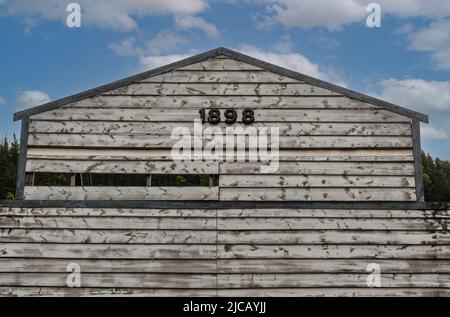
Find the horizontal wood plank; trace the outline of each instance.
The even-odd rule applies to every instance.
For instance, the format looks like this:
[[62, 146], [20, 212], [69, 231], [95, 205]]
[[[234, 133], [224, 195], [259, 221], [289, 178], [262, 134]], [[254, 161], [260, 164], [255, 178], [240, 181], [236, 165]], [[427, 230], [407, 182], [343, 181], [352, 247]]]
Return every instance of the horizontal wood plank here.
[[142, 217], [87, 217], [74, 217], [62, 216], [52, 217], [48, 216], [42, 217], [22, 217], [18, 218], [1, 216], [0, 219], [0, 228], [20, 228], [29, 229], [33, 228], [76, 229], [156, 229], [161, 230], [168, 229], [183, 230], [215, 230], [217, 226], [215, 218], [198, 218], [194, 217], [176, 218]]
[[[138, 160], [159, 161], [172, 161], [172, 156], [171, 149], [115, 149], [107, 148], [100, 149], [86, 148], [82, 149], [76, 148], [66, 148], [56, 147], [48, 148], [28, 147], [27, 156], [30, 159], [68, 160], [90, 160], [94, 161], [101, 160], [129, 161]], [[279, 149], [279, 161], [330, 162], [338, 161], [347, 162], [412, 162], [414, 161], [411, 149], [336, 149], [332, 150], [314, 149]], [[249, 151], [237, 150], [232, 153], [225, 152], [223, 157], [237, 159], [253, 158]], [[211, 155], [204, 155], [205, 159], [210, 159]]]
[[213, 274], [217, 272], [216, 260], [192, 260], [184, 259], [180, 260], [160, 259], [149, 259], [147, 260], [137, 259], [130, 260], [112, 259], [38, 259], [28, 258], [24, 259], [18, 258], [0, 258], [0, 272], [4, 273], [13, 272], [22, 272], [63, 273], [67, 273], [67, 266], [71, 263], [77, 263], [83, 272], [100, 273], [208, 273]]
[[213, 218], [217, 217], [224, 218], [237, 218], [241, 217], [246, 218], [338, 218], [376, 219], [378, 218], [387, 219], [405, 219], [414, 218], [419, 219], [430, 220], [445, 218], [450, 218], [450, 212], [447, 210], [420, 210], [408, 209], [404, 210], [390, 209], [295, 209], [291, 208], [287, 209], [275, 209], [271, 208], [259, 209], [245, 208], [247, 209], [152, 209], [112, 208], [30, 208], [0, 207], [0, 216], [20, 217], [27, 216], [59, 216], [82, 217], [161, 217], [168, 218], [172, 217], [179, 218], [195, 217], [202, 218]]
[[201, 297], [211, 297], [217, 295], [217, 291], [213, 289], [179, 289], [135, 288], [80, 288], [48, 287], [0, 287], [0, 296], [41, 297], [90, 297], [94, 296], [99, 297], [122, 297], [126, 296], [141, 297], [192, 297], [196, 296]]
[[401, 260], [391, 259], [387, 260], [361, 259], [219, 259], [217, 263], [218, 272], [223, 273], [356, 273], [367, 274], [367, 267], [373, 263], [380, 265], [382, 269], [382, 273], [450, 273], [449, 261], [432, 259], [428, 260]]
[[[135, 135], [139, 134], [152, 135], [171, 135], [175, 128], [186, 128], [192, 133], [194, 128], [192, 123], [178, 122], [167, 122], [163, 123], [159, 122], [116, 122], [100, 121], [96, 122], [86, 121], [32, 121], [30, 124], [30, 133], [69, 134], [97, 134], [120, 135]], [[318, 136], [322, 135], [331, 136], [411, 136], [411, 126], [408, 124], [392, 124], [388, 123], [384, 124], [367, 123], [281, 123], [256, 123], [251, 126], [255, 128], [279, 128], [279, 136]], [[222, 123], [217, 126], [223, 129], [227, 127], [226, 123]], [[238, 127], [245, 128], [244, 124], [237, 124], [233, 127]]]
[[[110, 230], [58, 229], [0, 229], [0, 243], [7, 243], [9, 242], [14, 243], [20, 242], [27, 243], [89, 243], [112, 244], [215, 244], [217, 240], [216, 237], [216, 231], [198, 230], [193, 229], [189, 230], [148, 230], [146, 228], [143, 230], [126, 230], [122, 229], [118, 230]], [[192, 221], [185, 221], [186, 226], [190, 226], [195, 227]], [[162, 227], [167, 226], [167, 224], [162, 224]], [[151, 228], [152, 224], [147, 227]]]
[[275, 258], [292, 259], [322, 259], [326, 258], [347, 259], [372, 259], [376, 260], [383, 259], [450, 259], [450, 246], [446, 245], [414, 245], [410, 246], [380, 245], [283, 245], [223, 245], [219, 245], [218, 252], [219, 258], [228, 259], [236, 258], [241, 259], [271, 259]]
[[[31, 116], [31, 120], [51, 120], [74, 121], [80, 120], [87, 121], [115, 121], [162, 122], [192, 122], [199, 117], [198, 108], [192, 109], [183, 108], [143, 109], [97, 109], [76, 108], [72, 109], [59, 109], [45, 112]], [[255, 122], [327, 122], [368, 123], [410, 123], [411, 119], [386, 110], [375, 110], [327, 109], [306, 109], [302, 110], [294, 109], [286, 109], [282, 111], [275, 109], [255, 109]], [[238, 115], [238, 120], [242, 119]], [[248, 108], [253, 109], [250, 105]]]
[[282, 288], [238, 289], [221, 289], [217, 290], [207, 289], [154, 289], [142, 288], [138, 289], [112, 288], [81, 288], [27, 287], [0, 287], [0, 296], [50, 296], [61, 297], [66, 296], [75, 297], [88, 297], [95, 296], [100, 297], [104, 296], [109, 297], [127, 296], [140, 297], [210, 297], [216, 296], [225, 297], [339, 297], [412, 297], [450, 297], [450, 289], [440, 288]]
[[330, 90], [302, 83], [271, 84], [259, 83], [250, 84], [246, 83], [237, 84], [223, 83], [206, 84], [202, 83], [135, 83], [103, 93], [103, 95], [126, 95], [157, 96], [161, 95], [170, 96], [197, 95], [209, 95], [266, 96], [302, 96], [306, 95], [333, 96], [339, 94]]
[[219, 179], [219, 186], [232, 188], [245, 187], [268, 187], [275, 188], [280, 187], [284, 188], [297, 187], [301, 188], [308, 187], [414, 187], [415, 181], [413, 177], [385, 176], [348, 176], [344, 175], [340, 176], [330, 175], [324, 176], [286, 175], [221, 175]]
[[298, 83], [299, 81], [294, 79], [266, 71], [198, 71], [200, 72], [190, 71], [176, 70], [166, 73], [145, 79], [139, 82], [153, 82], [178, 83], [182, 82], [195, 83], [199, 82], [206, 83], [253, 83], [251, 82], [260, 83]]
[[[415, 245], [428, 244], [432, 245], [443, 244], [450, 244], [450, 235], [445, 232], [403, 231], [378, 231], [366, 228], [357, 230], [350, 229], [330, 230], [317, 230], [321, 227], [313, 230], [307, 229], [303, 231], [291, 229], [282, 231], [267, 230], [249, 231], [219, 231], [218, 236], [219, 243], [230, 244], [251, 244], [255, 245], [262, 244], [271, 244], [275, 245], [282, 244], [362, 244]], [[389, 227], [394, 224], [391, 223], [386, 226]], [[405, 227], [410, 225], [406, 223]]]
[[260, 273], [354, 273], [367, 274], [368, 264], [375, 263], [381, 266], [383, 273], [450, 273], [450, 260], [398, 260], [392, 259], [388, 260], [358, 259], [315, 259], [311, 260], [305, 259], [228, 259], [206, 260], [171, 260], [165, 259], [151, 260], [136, 259], [132, 260], [110, 259], [66, 259], [0, 258], [0, 273], [17, 272], [67, 273], [67, 266], [71, 263], [76, 263], [81, 266], [82, 272], [101, 273], [175, 273]]
[[[180, 288], [184, 289], [195, 288], [215, 289], [216, 285], [216, 276], [213, 274], [167, 274], [163, 273], [157, 274], [145, 273], [147, 274], [127, 273], [82, 273], [80, 276], [82, 286], [87, 287], [146, 288]], [[31, 286], [54, 287], [67, 287], [67, 274], [53, 273], [44, 274], [40, 273], [0, 273], [0, 286]]]
[[260, 289], [253, 288], [249, 289], [218, 289], [218, 297], [450, 297], [450, 289], [436, 288], [258, 288]]
[[[146, 148], [156, 149], [158, 148], [167, 149], [180, 144], [181, 139], [186, 136], [177, 134], [173, 135], [139, 134], [122, 135], [102, 134], [62, 134], [34, 133], [29, 135], [28, 145], [44, 147], [48, 146], [53, 147], [80, 147], [84, 148], [91, 147], [97, 148], [101, 147], [105, 148], [137, 148], [141, 149]], [[275, 140], [280, 148], [296, 149], [309, 148], [344, 148], [412, 148], [412, 137], [404, 136], [317, 136], [281, 136], [275, 139], [270, 134], [269, 138], [262, 134], [260, 137], [270, 148], [274, 140]], [[246, 135], [241, 135], [238, 140], [233, 133], [234, 144], [228, 145], [224, 140], [225, 136], [225, 129], [216, 139], [222, 144], [224, 149], [228, 146], [233, 150], [237, 144], [242, 147], [248, 148], [250, 136]], [[189, 137], [188, 142], [183, 144], [185, 148], [193, 148], [196, 144], [192, 141], [192, 137]], [[205, 147], [213, 143], [205, 137], [202, 140], [202, 146]], [[251, 138], [257, 142], [258, 138], [256, 134]]]
[[[218, 242], [224, 244], [270, 244], [274, 245], [281, 244], [366, 244], [413, 245], [425, 244], [429, 245], [450, 244], [450, 235], [441, 231], [432, 233], [421, 231], [376, 230], [370, 229], [366, 231], [361, 229], [357, 230], [352, 229], [338, 230], [323, 230], [319, 227], [312, 230], [308, 229], [304, 230], [271, 230], [219, 231], [217, 234], [215, 230], [169, 230], [125, 229], [38, 229], [0, 229], [0, 243], [64, 243], [125, 244], [214, 244]], [[187, 221], [186, 226], [192, 225]], [[417, 229], [423, 230], [423, 227]]]
[[380, 107], [373, 105], [354, 99], [337, 96], [254, 96], [183, 96], [183, 98], [179, 98], [171, 96], [132, 96], [110, 95], [101, 95], [74, 102], [61, 108], [136, 108], [140, 109], [161, 108], [217, 108], [226, 109], [231, 108], [239, 110], [251, 107], [257, 109], [267, 108], [268, 109], [370, 109], [381, 109]]
[[[380, 175], [387, 176], [391, 175], [404, 176], [410, 176], [414, 174], [413, 164], [407, 163], [388, 163], [381, 162], [377, 163], [353, 162], [280, 162], [277, 174], [289, 175], [289, 174], [312, 175]], [[261, 167], [270, 165], [270, 163], [254, 163], [250, 162], [236, 163], [222, 162], [219, 167], [219, 174], [242, 175], [252, 175], [261, 173]]]
[[0, 247], [0, 258], [53, 258], [66, 259], [70, 258], [91, 259], [180, 259], [184, 260], [193, 259], [217, 259], [217, 245], [168, 244], [154, 245], [130, 245], [126, 244], [122, 245], [84, 244], [45, 244], [15, 243], [13, 244], [2, 244]]
[[[367, 288], [367, 282], [368, 274], [234, 274], [230, 275], [222, 274], [218, 274], [218, 286], [225, 289], [242, 288], [300, 288], [323, 287], [344, 287]], [[435, 287], [450, 288], [450, 275], [444, 274], [422, 274], [418, 275], [412, 274], [385, 274], [381, 274], [381, 285], [387, 288], [416, 287], [431, 288]]]
[[364, 219], [314, 218], [246, 218], [240, 217], [238, 218], [218, 218], [218, 223], [217, 225], [219, 230], [420, 230], [429, 231], [446, 230], [450, 220], [444, 219]]
[[24, 199], [33, 200], [218, 200], [219, 187], [127, 187], [66, 187], [26, 186], [24, 192]]
[[233, 59], [227, 58], [213, 58], [202, 62], [196, 63], [183, 67], [179, 68], [179, 70], [217, 70], [221, 71], [222, 70], [230, 71], [239, 70], [237, 71], [244, 70], [263, 70], [265, 69], [250, 64], [241, 62]]
[[218, 174], [218, 163], [212, 162], [192, 162], [136, 161], [83, 161], [45, 160], [27, 160], [26, 172], [44, 172], [67, 173], [105, 173], [118, 174], [122, 173], [131, 174], [213, 174]]
[[415, 188], [351, 188], [320, 188], [310, 187], [308, 188], [220, 188], [220, 199], [223, 201], [415, 201]]

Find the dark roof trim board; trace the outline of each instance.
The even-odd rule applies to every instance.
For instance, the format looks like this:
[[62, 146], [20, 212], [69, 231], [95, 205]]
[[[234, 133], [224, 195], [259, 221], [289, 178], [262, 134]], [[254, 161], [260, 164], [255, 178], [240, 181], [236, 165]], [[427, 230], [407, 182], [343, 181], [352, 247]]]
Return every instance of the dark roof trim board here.
[[268, 63], [246, 55], [221, 47], [188, 58], [177, 62], [173, 63], [148, 71], [120, 80], [67, 97], [60, 99], [35, 107], [15, 113], [14, 120], [15, 121], [43, 112], [52, 110], [77, 101], [95, 96], [108, 91], [140, 81], [144, 79], [165, 73], [221, 55], [224, 55], [233, 59], [259, 67], [280, 75], [303, 81], [306, 83], [330, 90], [351, 98], [372, 104], [402, 115], [416, 119], [425, 123], [429, 122], [428, 116], [424, 114], [372, 97], [367, 95], [314, 78], [285, 68]]

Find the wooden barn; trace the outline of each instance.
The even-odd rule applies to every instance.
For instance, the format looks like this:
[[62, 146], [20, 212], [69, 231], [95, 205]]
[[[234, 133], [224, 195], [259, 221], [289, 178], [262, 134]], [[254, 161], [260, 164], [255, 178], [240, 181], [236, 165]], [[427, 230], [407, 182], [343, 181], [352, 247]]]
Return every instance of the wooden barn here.
[[[222, 48], [218, 48], [196, 56], [46, 104], [16, 113], [13, 119], [22, 121], [16, 200], [0, 202], [0, 296], [80, 296], [103, 295], [165, 296], [450, 296], [450, 240], [448, 208], [432, 208], [425, 203], [421, 167], [420, 122], [429, 122], [426, 115]], [[233, 128], [245, 137], [250, 128], [271, 133], [270, 144], [276, 147], [276, 169], [264, 173], [261, 169], [275, 162], [251, 156], [251, 142], [229, 148], [214, 159], [204, 155], [176, 161], [173, 156], [174, 129], [194, 133], [200, 121], [200, 131]], [[68, 278], [75, 264], [81, 277], [79, 285], [69, 285]], [[203, 149], [208, 140], [188, 143], [193, 150]], [[379, 284], [368, 283], [375, 273], [380, 273]], [[263, 147], [258, 137], [256, 151]]]

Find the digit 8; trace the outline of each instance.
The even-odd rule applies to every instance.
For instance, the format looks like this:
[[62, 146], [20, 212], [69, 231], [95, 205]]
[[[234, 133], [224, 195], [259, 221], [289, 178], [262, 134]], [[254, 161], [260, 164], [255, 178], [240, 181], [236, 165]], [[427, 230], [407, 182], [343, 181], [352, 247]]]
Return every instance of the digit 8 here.
[[242, 113], [242, 119], [243, 123], [248, 124], [250, 124], [254, 122], [255, 120], [254, 115], [254, 111], [251, 109], [244, 109]]
[[211, 109], [208, 114], [208, 122], [212, 124], [217, 124], [219, 123], [221, 119], [220, 118], [220, 110], [216, 109]]

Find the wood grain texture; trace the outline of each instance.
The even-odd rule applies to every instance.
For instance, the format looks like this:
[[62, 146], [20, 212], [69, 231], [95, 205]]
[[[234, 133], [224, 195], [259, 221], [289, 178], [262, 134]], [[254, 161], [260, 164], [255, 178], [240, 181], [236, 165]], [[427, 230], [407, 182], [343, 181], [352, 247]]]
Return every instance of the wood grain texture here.
[[[24, 216], [16, 218], [0, 216], [0, 228], [7, 229], [19, 228], [30, 229], [38, 229], [42, 228], [57, 229], [113, 229], [144, 230], [149, 229], [166, 230], [183, 230], [184, 225], [189, 227], [192, 231], [199, 230], [287, 230], [336, 230], [402, 230], [445, 231], [450, 223], [449, 219], [442, 219], [438, 221], [426, 219], [366, 219], [312, 218], [237, 218], [199, 218], [195, 217], [175, 218], [143, 217], [97, 217], [91, 216], [86, 218], [80, 217], [59, 216], [31, 217]], [[7, 235], [7, 231], [1, 234]]]
[[[250, 244], [254, 245], [263, 244], [270, 244], [274, 245], [283, 244], [300, 244], [346, 244], [353, 245], [364, 244], [368, 245], [375, 244], [404, 245], [420, 245], [425, 244], [429, 245], [450, 244], [450, 235], [444, 231], [431, 233], [424, 231], [375, 230], [363, 225], [364, 229], [353, 230], [354, 228], [329, 230], [316, 230], [322, 228], [319, 226], [313, 230], [309, 229], [301, 230], [295, 230], [296, 228], [281, 230], [268, 230], [220, 231], [218, 234], [218, 239], [220, 243], [229, 244]], [[395, 228], [395, 223], [391, 223], [386, 226]], [[402, 228], [415, 226], [408, 223]], [[287, 220], [284, 224], [288, 224]], [[432, 228], [431, 224], [428, 228]]]
[[340, 96], [304, 96], [300, 97], [296, 96], [203, 96], [199, 95], [185, 96], [181, 98], [172, 96], [133, 96], [111, 95], [100, 95], [87, 99], [77, 101], [61, 108], [61, 109], [86, 108], [135, 108], [140, 109], [163, 108], [191, 108], [195, 109], [204, 108], [230, 108], [241, 109], [250, 107], [257, 109], [317, 109], [381, 109], [381, 108], [355, 99], [347, 98]]
[[[67, 134], [97, 134], [120, 135], [136, 135], [140, 134], [151, 135], [171, 135], [173, 130], [177, 128], [186, 128], [193, 133], [193, 124], [182, 122], [167, 122], [163, 123], [159, 122], [150, 123], [146, 122], [116, 122], [100, 121], [96, 122], [84, 121], [32, 121], [30, 125], [30, 133]], [[383, 124], [369, 123], [282, 123], [256, 123], [251, 126], [258, 129], [261, 128], [279, 128], [279, 136], [318, 136], [322, 135], [329, 136], [411, 136], [411, 128], [409, 124], [391, 124], [387, 123]], [[245, 125], [239, 123], [232, 126], [237, 127], [245, 128]], [[229, 125], [222, 123], [217, 126], [223, 129]]]
[[350, 219], [328, 218], [247, 218], [240, 217], [238, 218], [218, 218], [218, 222], [217, 226], [219, 230], [260, 230], [264, 231], [269, 230], [357, 230], [404, 230], [441, 231], [446, 231], [450, 220], [444, 219], [439, 221], [418, 219]]
[[426, 245], [399, 246], [391, 245], [294, 245], [259, 245], [257, 246], [249, 244], [250, 245], [219, 245], [218, 256], [225, 259], [238, 258], [261, 259], [279, 258], [288, 259], [323, 259], [330, 258], [363, 259], [372, 259], [376, 260], [381, 259], [449, 259], [450, 255], [450, 246], [446, 245], [441, 246], [435, 245], [430, 246]]
[[[96, 148], [100, 147], [107, 148], [134, 148], [143, 149], [147, 148], [154, 149], [170, 149], [181, 141], [182, 136], [177, 134], [173, 137], [170, 135], [152, 135], [141, 134], [119, 135], [97, 134], [56, 134], [41, 133], [37, 134], [29, 134], [28, 146], [53, 147], [72, 147], [87, 148], [92, 147]], [[380, 136], [280, 136], [277, 141], [279, 148], [285, 149], [320, 148], [318, 149], [329, 148], [343, 149], [352, 148], [412, 148], [412, 143], [411, 138], [406, 136], [390, 137]], [[236, 140], [235, 144], [239, 143], [248, 148], [249, 139], [249, 135], [242, 135], [238, 141]], [[184, 147], [192, 149], [195, 145], [191, 137]], [[224, 136], [221, 133], [217, 141], [224, 144], [223, 149], [227, 148], [224, 140]], [[202, 146], [205, 147], [211, 142], [205, 136], [202, 141]], [[271, 138], [269, 138], [267, 146], [271, 146]], [[230, 145], [231, 149], [234, 149], [234, 145]], [[253, 139], [258, 140], [257, 135]], [[237, 139], [234, 135], [233, 139]]]
[[[0, 296], [17, 297], [82, 297], [124, 297], [128, 296], [139, 297], [202, 297], [210, 297], [217, 296], [217, 290], [211, 289], [179, 289], [137, 288], [77, 288], [45, 287], [0, 287]], [[426, 292], [421, 292], [426, 294]]]
[[[216, 286], [216, 276], [213, 274], [167, 274], [163, 273], [155, 274], [148, 273], [144, 274], [130, 273], [83, 273], [81, 276], [81, 283], [84, 287], [135, 288], [177, 288], [192, 289], [199, 288], [214, 289]], [[44, 287], [57, 287], [66, 286], [67, 274], [52, 273], [48, 274], [34, 273], [7, 273], [9, 274], [0, 273], [0, 286], [34, 286], [38, 285]]]
[[64, 187], [26, 186], [24, 195], [25, 199], [32, 200], [218, 200], [219, 187]]
[[442, 273], [450, 274], [450, 260], [408, 260], [338, 259], [252, 259], [184, 260], [156, 259], [147, 260], [143, 259], [124, 260], [120, 259], [50, 259], [28, 258], [24, 259], [14, 258], [0, 258], [0, 273], [19, 272], [66, 273], [67, 265], [71, 263], [78, 263], [85, 273], [207, 273], [212, 274], [217, 273], [272, 273], [276, 272], [285, 273], [352, 273], [367, 274], [367, 266], [372, 263], [380, 265], [385, 273], [391, 274], [400, 273], [427, 273], [431, 274]]
[[258, 289], [252, 288], [246, 289], [221, 289], [217, 292], [219, 297], [450, 297], [450, 292], [448, 289], [436, 288], [355, 288], [336, 288], [332, 289], [328, 288], [262, 288]]
[[223, 70], [230, 71], [239, 70], [237, 71], [244, 70], [263, 70], [265, 69], [250, 64], [241, 62], [234, 59], [226, 58], [221, 59], [217, 58], [211, 58], [211, 59], [179, 68], [179, 70], [217, 70], [221, 71]]
[[332, 175], [321, 176], [315, 175], [310, 176], [302, 175], [221, 175], [219, 179], [219, 186], [224, 188], [228, 187], [233, 188], [250, 187], [283, 188], [326, 187], [410, 187], [414, 188], [414, 177], [383, 176], [348, 176], [344, 175], [340, 176]]
[[75, 297], [90, 297], [94, 296], [99, 297], [121, 297], [125, 296], [142, 297], [210, 297], [214, 296], [227, 297], [387, 297], [450, 297], [450, 290], [441, 288], [336, 288], [332, 289], [328, 288], [278, 288], [246, 289], [221, 289], [217, 290], [205, 289], [154, 289], [142, 288], [138, 289], [112, 288], [65, 288], [43, 287], [0, 287], [0, 296], [28, 296], [32, 297], [53, 296], [62, 297], [66, 296]]
[[[163, 161], [172, 161], [171, 150], [167, 149], [98, 149], [87, 148], [83, 149], [55, 147], [56, 148], [43, 148], [29, 147], [27, 157], [29, 159], [68, 160], [90, 160], [94, 161], [103, 160], [130, 161], [134, 160]], [[320, 162], [327, 161], [332, 162], [336, 161], [353, 162], [412, 162], [414, 161], [411, 149], [336, 149], [332, 150], [314, 149], [280, 149], [279, 153], [280, 157], [280, 161], [299, 161]], [[248, 151], [237, 150], [229, 155], [225, 151], [224, 158], [232, 157], [239, 158], [252, 157]]]
[[223, 218], [293, 218], [338, 218], [375, 219], [379, 218], [386, 219], [408, 219], [413, 218], [425, 220], [432, 219], [445, 219], [450, 218], [450, 212], [447, 210], [426, 210], [407, 209], [403, 210], [383, 209], [295, 209], [289, 208], [275, 209], [271, 208], [259, 209], [254, 209], [250, 208], [244, 209], [149, 209], [119, 208], [33, 208], [0, 207], [0, 216], [20, 217], [25, 216], [56, 216], [79, 217], [141, 217], [180, 218], [192, 217], [201, 218], [214, 218], [218, 217]]
[[156, 83], [160, 82], [171, 83], [177, 83], [181, 82], [196, 83], [200, 82], [205, 83], [226, 83], [230, 82], [235, 83], [296, 83], [300, 81], [267, 71], [243, 71], [239, 72], [235, 71], [198, 71], [200, 72], [178, 70], [156, 76], [140, 81], [141, 82], [145, 82]]
[[217, 255], [216, 245], [178, 245], [174, 244], [136, 245], [130, 245], [126, 244], [122, 245], [86, 244], [58, 244], [15, 243], [11, 244], [3, 244], [0, 248], [0, 258], [54, 258], [65, 259], [69, 258], [92, 259], [98, 258], [101, 259], [180, 259], [184, 260], [191, 259], [215, 259]]
[[[367, 288], [367, 274], [328, 274], [324, 273], [319, 275], [315, 274], [234, 274], [230, 275], [222, 274], [218, 274], [218, 287], [223, 289], [246, 288], [300, 288], [323, 287], [344, 287]], [[450, 275], [444, 274], [422, 274], [418, 275], [410, 274], [383, 274], [381, 277], [381, 284], [385, 287], [390, 288], [413, 287], [434, 288], [439, 287], [446, 288], [450, 287]]]
[[[409, 222], [401, 226], [395, 223], [388, 223], [387, 228], [397, 228], [393, 230], [373, 230], [367, 223], [360, 226], [366, 228], [355, 230], [356, 224], [344, 231], [337, 229], [332, 230], [328, 229], [322, 230], [324, 223], [314, 229], [296, 230], [300, 225], [296, 224], [293, 229], [275, 230], [250, 230], [240, 231], [236, 230], [230, 231], [222, 230], [217, 233], [215, 230], [175, 230], [121, 229], [79, 229], [75, 231], [71, 229], [0, 229], [0, 243], [54, 243], [115, 244], [212, 244], [218, 242], [224, 244], [251, 244], [255, 245], [262, 244], [268, 245], [289, 244], [297, 245], [304, 244], [347, 244], [354, 245], [365, 244], [416, 245], [431, 245], [450, 244], [450, 235], [442, 230], [431, 233], [424, 230], [427, 226]], [[412, 231], [415, 227], [420, 231]], [[433, 230], [431, 223], [428, 227]], [[185, 225], [192, 225], [187, 221]], [[282, 223], [287, 226], [288, 222]], [[397, 230], [402, 227], [403, 231]]]
[[166, 95], [172, 96], [195, 95], [221, 95], [225, 96], [229, 95], [244, 96], [307, 96], [313, 95], [324, 96], [335, 96], [339, 94], [330, 90], [302, 83], [269, 84], [263, 83], [248, 84], [248, 83], [217, 83], [212, 84], [196, 83], [136, 83], [130, 85], [115, 89], [105, 93], [102, 95], [126, 95], [155, 96]]
[[[199, 119], [198, 109], [175, 108], [153, 109], [97, 109], [75, 108], [73, 109], [60, 109], [46, 112], [32, 116], [32, 120], [54, 120], [75, 121], [79, 120], [88, 121], [127, 121], [150, 122], [188, 122], [193, 123], [194, 119]], [[338, 109], [306, 109], [302, 110], [294, 109], [285, 109], [281, 111], [277, 109], [255, 109], [255, 122], [320, 122], [385, 123], [411, 123], [411, 118], [404, 117], [386, 110], [368, 110], [364, 109], [360, 110]]]
[[[4, 273], [13, 272], [19, 272], [66, 273], [68, 264], [73, 263], [79, 264], [83, 271], [89, 273], [159, 273], [206, 273], [213, 274], [217, 272], [216, 260], [187, 260], [153, 259], [143, 260], [135, 259], [133, 260], [113, 259], [42, 259], [32, 258], [22, 259], [0, 258], [0, 272]], [[403, 266], [408, 265], [403, 262]], [[229, 266], [224, 263], [224, 267]], [[420, 267], [426, 267], [425, 264]]]
[[213, 218], [199, 218], [195, 217], [175, 218], [143, 217], [85, 217], [74, 217], [62, 216], [54, 217], [46, 216], [44, 217], [22, 217], [18, 218], [6, 217], [0, 217], [0, 228], [25, 228], [29, 229], [36, 228], [61, 229], [142, 229], [169, 230], [173, 229], [178, 230], [182, 230], [187, 227], [191, 230], [216, 230], [217, 226], [217, 221]]
[[[189, 231], [185, 230], [149, 230], [146, 228], [152, 228], [152, 224], [144, 227], [144, 230], [111, 229], [103, 230], [91, 229], [87, 230], [78, 228], [75, 232], [73, 229], [0, 229], [0, 243], [12, 242], [35, 243], [80, 243], [119, 244], [216, 244], [216, 231], [196, 230], [194, 229]], [[196, 227], [189, 221], [185, 221], [185, 225]], [[171, 226], [163, 223], [162, 228]], [[197, 226], [202, 229], [206, 226]]]
[[26, 170], [29, 172], [43, 172], [66, 173], [111, 173], [118, 174], [122, 173], [133, 174], [218, 174], [218, 163], [210, 162], [187, 162], [141, 161], [74, 161], [67, 161], [61, 160], [57, 161], [43, 160], [28, 160]]
[[415, 201], [415, 188], [360, 188], [321, 188], [311, 187], [309, 188], [244, 188], [220, 188], [220, 197], [222, 201]]
[[[277, 174], [288, 175], [296, 174], [305, 175], [380, 175], [387, 176], [392, 175], [409, 176], [413, 175], [414, 171], [413, 164], [407, 163], [387, 163], [379, 162], [375, 163], [355, 162], [280, 162]], [[261, 173], [261, 166], [265, 165], [262, 163], [254, 163], [250, 162], [244, 163], [231, 163], [225, 162], [220, 164], [219, 169], [220, 174], [241, 175], [252, 175]]]
[[[68, 208], [16, 208], [0, 208], [0, 295], [5, 296], [188, 296], [201, 296], [207, 294], [214, 296], [261, 296], [270, 291], [272, 296], [379, 296], [383, 295], [446, 296], [446, 290], [450, 289], [450, 237], [448, 229], [450, 214], [448, 210], [429, 210], [273, 209], [162, 209]], [[67, 267], [71, 263], [77, 263], [82, 269], [81, 289], [66, 288]], [[374, 289], [367, 288], [367, 266], [372, 263], [380, 264], [382, 288]]]

